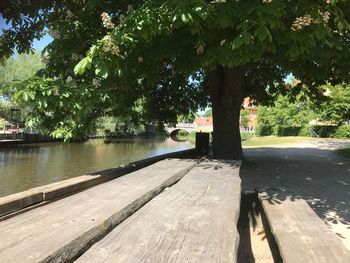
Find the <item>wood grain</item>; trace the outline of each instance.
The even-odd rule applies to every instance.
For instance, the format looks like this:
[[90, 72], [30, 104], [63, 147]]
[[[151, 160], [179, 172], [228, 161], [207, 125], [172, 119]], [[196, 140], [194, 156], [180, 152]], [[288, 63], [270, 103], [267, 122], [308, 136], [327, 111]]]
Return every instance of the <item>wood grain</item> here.
[[176, 184], [159, 195], [117, 227], [103, 239], [92, 247], [75, 262], [192, 262], [235, 262], [239, 239], [237, 229], [237, 223], [239, 215], [241, 191], [241, 181], [239, 177], [239, 163], [228, 163], [217, 161], [201, 163], [194, 168]]
[[298, 263], [302, 262], [313, 263], [350, 263], [350, 252], [345, 247], [338, 236], [323, 222], [304, 200], [300, 199], [291, 199], [287, 197], [282, 200], [272, 200], [273, 193], [260, 193], [259, 198], [262, 202], [263, 208], [280, 251], [284, 263]]
[[[68, 261], [74, 257], [76, 252], [80, 253], [84, 252], [84, 247], [79, 247], [76, 239], [91, 245], [88, 238], [94, 238], [98, 233], [110, 230], [110, 218], [120, 212], [122, 217], [132, 203], [138, 200], [139, 207], [150, 200], [144, 198], [146, 194], [156, 195], [160, 192], [159, 186], [166, 187], [163, 183], [175, 176], [179, 180], [183, 171], [187, 171], [194, 165], [194, 161], [186, 160], [173, 159], [162, 161], [137, 171], [103, 184], [94, 187], [84, 191], [19, 215], [4, 221], [0, 222], [0, 262], [42, 262]], [[93, 230], [100, 230], [96, 234]], [[63, 246], [67, 249], [62, 251]], [[112, 218], [114, 221], [119, 218]]]

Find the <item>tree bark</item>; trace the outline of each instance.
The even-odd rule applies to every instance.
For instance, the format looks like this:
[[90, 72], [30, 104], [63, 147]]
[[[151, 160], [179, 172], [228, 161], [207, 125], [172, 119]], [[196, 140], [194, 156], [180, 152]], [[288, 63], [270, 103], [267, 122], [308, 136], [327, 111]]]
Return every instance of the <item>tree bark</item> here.
[[239, 125], [241, 104], [243, 100], [243, 79], [244, 73], [243, 69], [239, 67], [233, 68], [225, 68], [218, 66], [217, 68], [209, 73], [209, 88], [212, 101], [213, 125], [213, 152], [214, 158], [220, 159], [237, 160], [244, 160], [242, 149]]

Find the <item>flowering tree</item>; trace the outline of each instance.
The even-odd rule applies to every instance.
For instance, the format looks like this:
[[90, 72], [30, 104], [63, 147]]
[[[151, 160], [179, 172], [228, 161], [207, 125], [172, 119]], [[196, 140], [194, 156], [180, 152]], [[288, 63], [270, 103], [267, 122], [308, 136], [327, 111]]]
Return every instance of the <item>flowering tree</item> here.
[[[15, 42], [19, 51], [29, 50], [32, 38], [39, 36], [47, 26], [51, 34], [56, 40], [47, 48], [47, 69], [42, 78], [29, 80], [26, 86], [17, 96], [28, 100], [36, 110], [32, 120], [45, 123], [56, 136], [71, 136], [93, 116], [100, 114], [114, 114], [129, 111], [142, 105], [145, 118], [155, 118], [167, 122], [176, 121], [176, 115], [197, 107], [208, 96], [213, 108], [214, 126], [214, 154], [217, 158], [238, 159], [243, 158], [239, 129], [239, 113], [243, 97], [248, 96], [261, 103], [272, 101], [279, 93], [297, 94], [303, 88], [311, 97], [318, 97], [323, 93], [319, 86], [327, 81], [334, 83], [349, 79], [350, 44], [349, 33], [350, 26], [345, 18], [350, 17], [350, 2], [345, 0], [254, 0], [250, 1], [228, 0], [188, 0], [108, 1], [104, 0], [77, 1], [57, 1], [48, 2], [42, 1], [5, 7], [3, 16], [15, 23], [14, 27], [6, 32], [2, 38], [1, 54], [10, 54]], [[291, 73], [299, 80], [292, 85], [286, 86], [284, 80]]]

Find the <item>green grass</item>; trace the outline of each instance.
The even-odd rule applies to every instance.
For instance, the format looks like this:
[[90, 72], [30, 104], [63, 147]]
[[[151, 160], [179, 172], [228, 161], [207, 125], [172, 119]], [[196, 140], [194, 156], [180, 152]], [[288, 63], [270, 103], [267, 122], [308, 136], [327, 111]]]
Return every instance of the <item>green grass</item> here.
[[350, 147], [346, 148], [339, 149], [338, 148], [337, 153], [343, 156], [343, 157], [350, 158]]
[[[242, 146], [245, 147], [258, 147], [276, 145], [281, 145], [295, 143], [300, 143], [309, 141], [311, 139], [308, 137], [286, 136], [282, 137], [274, 136], [257, 136], [251, 135], [251, 132], [243, 132], [242, 134], [241, 132], [242, 142]], [[177, 138], [183, 140], [187, 140], [187, 139], [193, 144], [195, 144], [195, 132], [192, 132], [188, 135], [178, 135]]]
[[248, 146], [252, 147], [256, 146], [256, 147], [260, 146], [279, 145], [304, 142], [310, 140], [310, 138], [306, 137], [298, 137], [290, 136], [286, 137], [270, 136], [263, 136], [259, 137], [257, 136], [253, 136], [248, 139], [242, 142], [242, 146]]

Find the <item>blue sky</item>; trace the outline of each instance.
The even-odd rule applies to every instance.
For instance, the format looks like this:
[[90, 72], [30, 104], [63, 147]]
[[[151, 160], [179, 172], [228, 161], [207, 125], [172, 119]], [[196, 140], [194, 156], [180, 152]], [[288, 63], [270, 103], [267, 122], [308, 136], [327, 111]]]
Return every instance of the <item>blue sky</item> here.
[[[33, 45], [34, 49], [41, 50], [51, 42], [52, 42], [53, 39], [47, 33], [44, 37], [38, 40], [39, 39], [35, 39], [33, 42]], [[3, 33], [3, 30], [12, 27], [10, 26], [12, 25], [6, 24], [5, 18], [4, 20], [0, 14], [0, 35], [4, 34]]]

